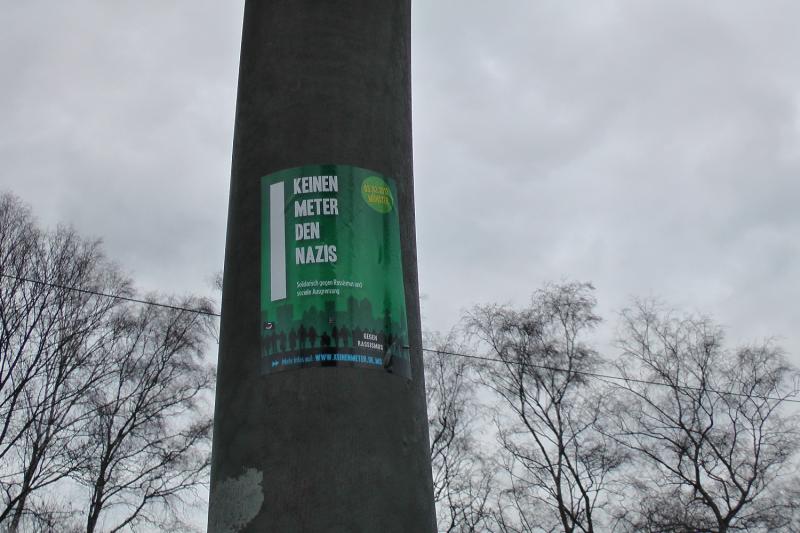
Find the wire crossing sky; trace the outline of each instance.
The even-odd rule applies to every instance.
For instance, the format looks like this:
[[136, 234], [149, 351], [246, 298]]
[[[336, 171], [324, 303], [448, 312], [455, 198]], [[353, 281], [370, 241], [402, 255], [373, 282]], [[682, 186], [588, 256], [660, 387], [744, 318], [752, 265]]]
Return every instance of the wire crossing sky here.
[[[456, 352], [423, 347], [421, 351], [440, 355], [455, 356], [475, 360], [525, 366], [543, 370], [568, 373], [606, 380], [619, 381], [668, 387], [668, 384], [652, 381], [629, 378], [594, 372], [573, 370], [521, 361], [504, 361], [494, 358]], [[220, 313], [171, 305], [158, 302], [104, 293], [96, 291], [46, 282], [12, 275], [0, 274], [1, 277], [72, 291], [136, 303], [209, 316], [221, 317]], [[710, 389], [702, 389], [690, 386], [682, 386], [680, 389], [698, 391], [703, 390], [711, 393], [728, 396], [743, 397], [750, 397], [759, 399], [800, 403], [800, 400], [789, 398], [779, 398], [754, 395], [748, 395], [740, 393]]]

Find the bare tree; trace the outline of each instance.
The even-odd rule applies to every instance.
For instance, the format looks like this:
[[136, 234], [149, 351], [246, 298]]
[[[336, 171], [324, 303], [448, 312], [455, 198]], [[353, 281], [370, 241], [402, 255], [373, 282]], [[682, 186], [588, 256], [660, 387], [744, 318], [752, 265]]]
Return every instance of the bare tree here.
[[23, 516], [42, 503], [30, 500], [34, 494], [68, 477], [80, 466], [81, 428], [86, 419], [84, 396], [102, 374], [101, 348], [113, 341], [107, 320], [118, 301], [91, 293], [100, 291], [118, 295], [130, 294], [129, 282], [104, 258], [98, 242], [80, 238], [71, 228], [60, 228], [50, 233], [38, 231], [29, 210], [15, 197], [5, 194], [0, 197], [0, 304], [0, 436], [0, 486], [3, 492], [0, 523], [8, 523], [8, 531], [17, 531]]
[[[18, 530], [27, 533], [80, 533], [84, 530], [82, 522], [75, 510], [68, 500], [56, 494], [42, 496], [41, 492], [36, 493], [37, 497], [28, 503], [18, 524]], [[7, 530], [0, 527], [1, 532]]]
[[500, 465], [507, 476], [508, 484], [498, 505], [496, 527], [504, 532], [565, 531], [596, 532], [601, 522], [597, 512], [606, 504], [609, 477], [623, 462], [624, 454], [596, 429], [606, 396], [582, 373], [594, 371], [602, 361], [586, 342], [585, 337], [601, 321], [595, 313], [596, 302], [591, 284], [568, 283], [559, 285], [548, 285], [535, 293], [528, 308], [518, 310], [505, 306], [491, 305], [476, 307], [466, 318], [468, 329], [484, 342], [495, 362], [488, 363], [481, 369], [483, 382], [502, 400], [496, 418], [501, 451]]
[[785, 363], [781, 350], [770, 341], [727, 351], [722, 328], [706, 317], [676, 316], [649, 302], [638, 302], [635, 308], [624, 311], [620, 342], [623, 352], [617, 368], [627, 380], [619, 387], [615, 438], [637, 456], [636, 479], [631, 481], [629, 491], [633, 505], [623, 505], [618, 514], [621, 529], [632, 531], [684, 532], [775, 531], [790, 527], [792, 498], [783, 498], [777, 488], [792, 471], [790, 463], [798, 448], [797, 419], [782, 412], [785, 401], [797, 394], [794, 371]]
[[[140, 306], [121, 317], [119, 327], [124, 333], [122, 342], [107, 354], [114, 368], [101, 385], [93, 389], [90, 399], [95, 417], [89, 428], [90, 460], [78, 478], [90, 491], [86, 527], [87, 533], [93, 533], [103, 524], [103, 531], [116, 532], [144, 523], [174, 530], [181, 525], [177, 506], [185, 503], [184, 494], [195, 500], [194, 490], [205, 485], [208, 471], [211, 422], [210, 412], [204, 402], [213, 386], [214, 369], [204, 363], [203, 354], [208, 334], [208, 316], [187, 311], [151, 306]], [[169, 302], [176, 307], [211, 311], [211, 305], [201, 298]]]
[[428, 352], [425, 359], [426, 389], [431, 444], [430, 449], [433, 472], [434, 493], [439, 531], [449, 533], [469, 533], [486, 531], [491, 514], [489, 500], [492, 490], [493, 473], [483, 457], [482, 447], [474, 435], [480, 434], [473, 369], [468, 360], [453, 354], [463, 352], [463, 346], [459, 344], [453, 332], [445, 337], [426, 333], [425, 346], [436, 347], [437, 353]]
[[[122, 301], [134, 295], [130, 280], [104, 256], [99, 242], [80, 237], [73, 229], [60, 227], [54, 231], [40, 231], [29, 209], [12, 194], [0, 195], [0, 531], [75, 531], [79, 509], [84, 508], [86, 531], [135, 529], [144, 522], [168, 530], [181, 526], [175, 506], [206, 480], [211, 409], [203, 402], [212, 384], [213, 371], [203, 363], [201, 351], [211, 330], [208, 315]], [[176, 306], [211, 311], [209, 302], [196, 298], [170, 301]]]

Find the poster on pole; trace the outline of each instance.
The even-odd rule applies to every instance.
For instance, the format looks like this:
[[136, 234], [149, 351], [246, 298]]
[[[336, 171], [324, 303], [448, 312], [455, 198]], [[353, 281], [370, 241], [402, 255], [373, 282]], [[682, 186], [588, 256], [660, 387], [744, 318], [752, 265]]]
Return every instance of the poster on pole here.
[[396, 186], [394, 180], [377, 172], [346, 165], [311, 165], [279, 171], [262, 177], [261, 194], [261, 366], [263, 374], [313, 367], [355, 367], [376, 369], [410, 378], [411, 372]]

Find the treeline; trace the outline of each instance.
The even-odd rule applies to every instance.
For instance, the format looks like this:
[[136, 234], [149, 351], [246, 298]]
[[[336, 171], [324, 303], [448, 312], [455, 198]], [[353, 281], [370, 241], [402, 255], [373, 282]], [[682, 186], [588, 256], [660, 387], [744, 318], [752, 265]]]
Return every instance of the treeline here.
[[[709, 318], [671, 311], [653, 301], [636, 301], [622, 313], [617, 328], [615, 358], [604, 357], [591, 340], [600, 320], [592, 285], [583, 283], [547, 285], [533, 294], [530, 304], [522, 309], [501, 305], [478, 305], [464, 316], [460, 329], [446, 337], [429, 336], [426, 345], [441, 351], [426, 355], [426, 373], [434, 485], [440, 531], [520, 533], [573, 532], [668, 533], [800, 532], [800, 479], [797, 474], [798, 429], [798, 375], [772, 340], [729, 348], [722, 327]], [[478, 359], [454, 355], [459, 353], [482, 357]]]
[[177, 306], [212, 311], [210, 302], [198, 297], [168, 298], [154, 294], [144, 297], [165, 299], [177, 309], [140, 304], [96, 294], [101, 293], [127, 298], [136, 297], [131, 281], [119, 267], [105, 257], [99, 242], [84, 239], [68, 226], [45, 232], [38, 226], [29, 209], [10, 193], [0, 196], [0, 406], [0, 530], [10, 532], [130, 531], [145, 526], [159, 530], [183, 530], [185, 506], [204, 500], [193, 491], [207, 482], [211, 428], [210, 405], [214, 373], [202, 356], [213, 327], [209, 316], [178, 310]]
[[[704, 533], [800, 531], [800, 478], [798, 474], [798, 373], [786, 361], [780, 347], [770, 341], [729, 348], [722, 327], [708, 318], [671, 311], [652, 301], [637, 301], [620, 314], [613, 357], [602, 353], [593, 339], [600, 321], [593, 287], [582, 282], [546, 285], [534, 293], [528, 306], [481, 305], [465, 314], [459, 328], [445, 337], [427, 336], [425, 364], [435, 494], [440, 532], [579, 533]], [[138, 304], [131, 279], [104, 255], [100, 243], [81, 237], [68, 226], [45, 232], [19, 198], [0, 195], [0, 532], [95, 532], [188, 530], [187, 513], [205, 515], [214, 371], [204, 356], [215, 333], [213, 302], [197, 297], [143, 296], [172, 306]]]

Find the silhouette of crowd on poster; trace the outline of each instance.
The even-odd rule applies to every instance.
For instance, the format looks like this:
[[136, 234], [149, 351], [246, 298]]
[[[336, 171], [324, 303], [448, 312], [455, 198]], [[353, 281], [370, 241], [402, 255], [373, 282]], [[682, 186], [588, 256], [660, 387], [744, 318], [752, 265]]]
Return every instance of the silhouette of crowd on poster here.
[[[365, 298], [358, 301], [350, 296], [345, 310], [337, 312], [335, 301], [327, 301], [324, 309], [320, 310], [312, 307], [305, 311], [299, 319], [294, 319], [293, 306], [289, 304], [277, 307], [277, 320], [265, 322], [262, 334], [262, 349], [265, 360], [276, 361], [286, 360], [297, 366], [303, 366], [303, 362], [317, 364], [320, 358], [296, 359], [298, 355], [313, 356], [321, 353], [340, 354], [358, 354], [372, 357], [366, 360], [378, 362], [388, 369], [400, 359], [407, 358], [407, 342], [391, 332], [403, 331], [404, 327], [392, 321], [388, 310], [384, 310], [382, 316], [375, 316], [370, 301]], [[331, 362], [342, 362], [341, 358], [326, 359]]]

